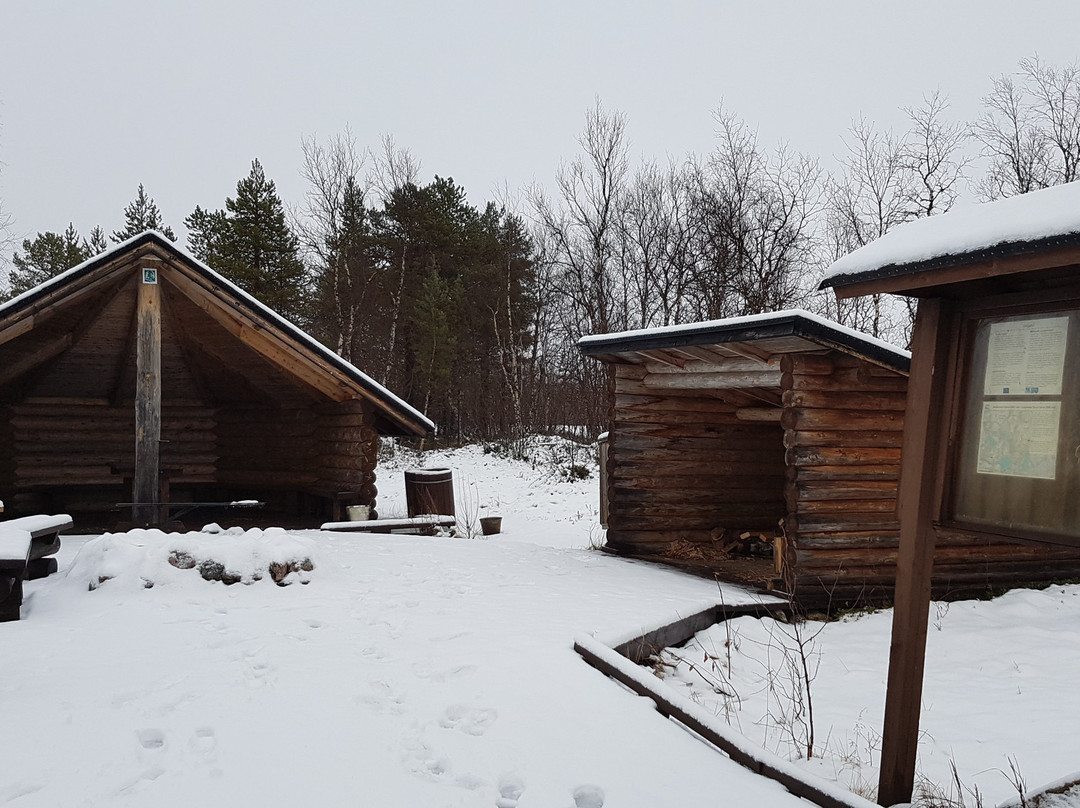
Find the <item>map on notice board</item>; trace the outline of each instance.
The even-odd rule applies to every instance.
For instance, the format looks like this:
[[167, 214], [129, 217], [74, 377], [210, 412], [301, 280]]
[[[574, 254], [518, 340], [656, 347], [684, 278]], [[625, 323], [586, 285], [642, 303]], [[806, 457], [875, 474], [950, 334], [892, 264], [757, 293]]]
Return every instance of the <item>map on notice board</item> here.
[[977, 473], [1044, 479], [1054, 479], [1056, 474], [1058, 438], [1061, 402], [1012, 402], [988, 401], [983, 403], [977, 465]]

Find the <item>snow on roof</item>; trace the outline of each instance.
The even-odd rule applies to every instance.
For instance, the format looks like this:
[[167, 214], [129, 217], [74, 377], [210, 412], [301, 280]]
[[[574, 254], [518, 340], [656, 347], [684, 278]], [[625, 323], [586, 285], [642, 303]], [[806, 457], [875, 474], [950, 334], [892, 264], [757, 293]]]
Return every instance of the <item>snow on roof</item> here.
[[120, 243], [0, 305], [0, 318], [11, 310], [16, 310], [29, 298], [36, 297], [61, 286], [70, 279], [86, 271], [92, 266], [100, 264], [123, 252], [142, 240], [155, 241], [177, 254], [230, 294], [244, 301], [246, 305], [277, 325], [280, 329], [296, 339], [369, 389], [388, 404], [401, 410], [433, 432], [436, 428], [434, 423], [423, 414], [291, 322], [264, 304], [157, 231], [147, 230]]
[[582, 351], [594, 352], [601, 347], [616, 343], [639, 341], [643, 342], [670, 337], [686, 336], [719, 337], [733, 334], [738, 342], [738, 333], [746, 329], [800, 319], [824, 329], [845, 341], [864, 344], [902, 359], [910, 359], [910, 352], [860, 331], [839, 324], [811, 312], [799, 309], [791, 309], [782, 311], [661, 327], [587, 336], [579, 338], [578, 345]]
[[878, 239], [835, 261], [825, 273], [822, 287], [843, 284], [855, 276], [892, 266], [902, 267], [951, 256], [960, 256], [1004, 245], [1025, 243], [1058, 237], [1080, 234], [1080, 182], [1073, 182], [989, 203], [960, 206], [942, 215], [919, 219], [900, 226]]

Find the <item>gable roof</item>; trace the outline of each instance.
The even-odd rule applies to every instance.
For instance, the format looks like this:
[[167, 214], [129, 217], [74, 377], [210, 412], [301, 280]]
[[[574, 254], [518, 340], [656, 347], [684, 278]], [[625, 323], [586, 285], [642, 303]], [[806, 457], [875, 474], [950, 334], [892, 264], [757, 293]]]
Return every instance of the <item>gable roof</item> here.
[[[0, 305], [0, 346], [27, 333], [106, 286], [125, 282], [143, 265], [161, 266], [161, 281], [175, 288], [206, 315], [288, 375], [334, 401], [363, 400], [374, 405], [381, 430], [386, 434], [423, 435], [434, 431], [435, 425], [428, 418], [325, 346], [157, 232], [147, 231], [115, 246], [81, 264]], [[57, 341], [57, 346], [70, 345], [70, 339]]]
[[[907, 277], [942, 269], [999, 262], [1042, 253], [1068, 253], [1067, 262], [1074, 263], [1074, 254], [1080, 246], [1080, 182], [1074, 182], [988, 203], [958, 207], [942, 215], [919, 219], [900, 226], [872, 242], [835, 261], [826, 272], [819, 288], [841, 288], [878, 281], [882, 291], [904, 291], [928, 283]], [[1001, 268], [983, 270], [979, 275], [997, 274]], [[1047, 266], [1061, 266], [1063, 262], [1050, 260]]]
[[643, 352], [679, 352], [679, 348], [692, 348], [704, 346], [721, 346], [736, 356], [754, 356], [766, 361], [768, 357], [777, 354], [830, 349], [857, 356], [880, 366], [906, 374], [910, 361], [910, 353], [888, 343], [803, 310], [788, 310], [749, 316], [584, 337], [579, 340], [578, 347], [583, 354], [611, 363], [633, 363], [641, 360], [633, 355]]

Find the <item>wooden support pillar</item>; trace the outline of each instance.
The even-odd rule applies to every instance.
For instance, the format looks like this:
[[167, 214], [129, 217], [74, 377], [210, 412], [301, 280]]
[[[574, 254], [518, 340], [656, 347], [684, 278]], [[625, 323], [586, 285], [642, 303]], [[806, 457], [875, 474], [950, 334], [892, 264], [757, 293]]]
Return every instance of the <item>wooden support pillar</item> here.
[[136, 503], [132, 515], [134, 524], [142, 526], [161, 524], [160, 495], [161, 378], [161, 302], [157, 266], [140, 267], [137, 301], [136, 395], [135, 406], [135, 465], [132, 502]]
[[933, 522], [938, 516], [939, 480], [943, 441], [947, 434], [945, 397], [952, 326], [951, 305], [943, 299], [922, 299], [919, 304], [912, 347], [913, 359], [908, 383], [906, 416], [902, 447], [899, 496], [900, 544], [898, 553], [893, 620], [882, 743], [878, 801], [884, 806], [910, 802], [914, 781], [935, 542]]

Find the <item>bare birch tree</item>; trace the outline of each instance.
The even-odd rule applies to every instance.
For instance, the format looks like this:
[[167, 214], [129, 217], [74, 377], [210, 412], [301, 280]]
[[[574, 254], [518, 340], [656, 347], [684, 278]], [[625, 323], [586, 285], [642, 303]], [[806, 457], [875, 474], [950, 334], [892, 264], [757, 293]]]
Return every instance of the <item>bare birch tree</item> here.
[[1016, 76], [1003, 75], [993, 80], [992, 90], [983, 99], [984, 112], [972, 126], [972, 135], [983, 145], [983, 154], [989, 161], [989, 169], [977, 188], [984, 199], [994, 200], [1072, 181], [1080, 177], [1080, 68], [1074, 65], [1058, 68], [1045, 64], [1035, 57], [1021, 61]]

